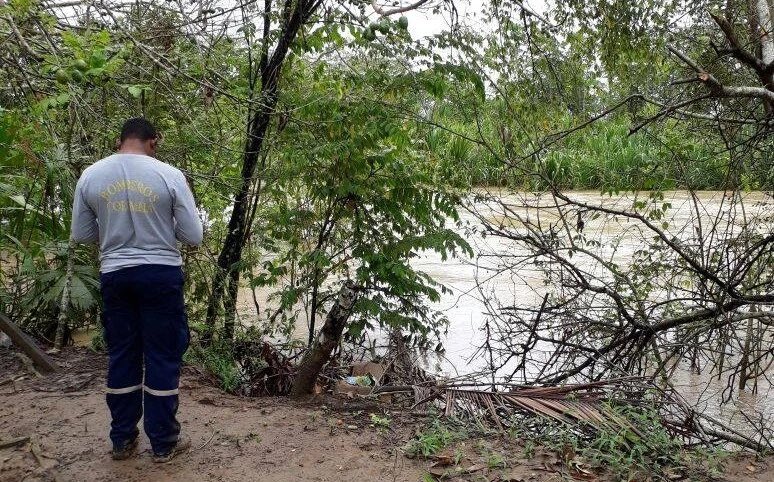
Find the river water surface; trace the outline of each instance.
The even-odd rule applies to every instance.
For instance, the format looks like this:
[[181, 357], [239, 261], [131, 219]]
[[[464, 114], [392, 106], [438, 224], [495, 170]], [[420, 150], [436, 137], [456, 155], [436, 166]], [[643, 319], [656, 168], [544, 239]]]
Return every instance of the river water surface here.
[[[428, 253], [413, 264], [453, 291], [451, 295], [445, 295], [434, 307], [446, 314], [450, 322], [444, 341], [445, 355], [430, 362], [430, 366], [442, 374], [453, 376], [486, 370], [488, 359], [475, 351], [485, 340], [484, 328], [492, 300], [503, 305], [517, 305], [538, 308], [548, 287], [544, 285], [541, 273], [525, 264], [516, 273], [512, 271], [498, 272], [497, 254], [507, 253], [511, 259], [530, 255], [523, 246], [497, 238], [482, 236], [469, 229], [464, 232], [477, 257], [473, 259], [448, 259], [444, 261], [433, 253]], [[671, 204], [663, 221], [668, 222], [667, 233], [679, 237], [693, 234], [698, 221], [706, 232], [713, 224], [719, 231], [734, 232], [745, 222], [757, 223], [760, 232], [772, 232], [771, 218], [774, 211], [772, 197], [764, 193], [743, 194], [743, 202], [734, 204], [721, 192], [698, 192], [695, 202], [686, 191], [665, 192], [663, 201]], [[671, 381], [685, 398], [700, 410], [744, 430], [747, 416], [767, 418], [770, 427], [774, 427], [774, 393], [770, 384], [764, 380], [758, 383], [757, 394], [727, 389], [727, 379], [715, 376], [708, 371], [698, 374], [682, 365], [673, 375]], [[633, 252], [643, 247], [652, 235], [639, 224], [621, 217], [602, 217], [596, 220], [585, 219], [584, 235], [600, 242], [599, 255], [624, 267], [631, 262]], [[538, 217], [547, 225], [560, 217], [549, 199], [540, 199], [529, 193], [494, 192], [495, 196], [508, 206], [509, 218], [516, 214], [535, 223]], [[587, 204], [617, 209], [630, 209], [636, 195], [608, 196], [593, 192], [571, 192], [569, 197]], [[461, 217], [468, 227], [479, 227], [481, 217], [498, 222], [503, 213], [502, 206], [480, 201]], [[589, 264], [589, 260], [578, 257], [578, 264]], [[720, 401], [730, 395], [732, 402], [725, 404]], [[637, 198], [646, 199], [648, 194], [639, 194]], [[766, 342], [770, 348], [773, 341], [769, 337]], [[511, 228], [520, 229], [516, 222]], [[526, 206], [544, 206], [538, 209]]]
[[[528, 221], [547, 225], [560, 219], [557, 209], [550, 197], [527, 193], [484, 190], [478, 193], [492, 196], [486, 201], [471, 201], [468, 209], [461, 212], [462, 226], [459, 231], [474, 250], [474, 258], [450, 258], [445, 260], [429, 251], [413, 261], [413, 266], [427, 273], [452, 291], [432, 306], [449, 319], [448, 331], [442, 339], [445, 351], [441, 356], [428, 356], [425, 367], [443, 376], [452, 377], [479, 372], [486, 369], [487, 359], [475, 351], [485, 340], [484, 328], [489, 310], [485, 300], [496, 304], [538, 307], [549, 287], [544, 284], [541, 273], [524, 262], [518, 270], [499, 271], [498, 255], [506, 253], [513, 259], [530, 254], [523, 246], [500, 238], [481, 235], [482, 218], [520, 230], [519, 222], [512, 220], [515, 214]], [[743, 203], [732, 203], [730, 198], [722, 192], [697, 192], [695, 200], [685, 191], [665, 192], [663, 202], [671, 203], [662, 222], [668, 222], [667, 233], [677, 237], [691, 236], [700, 221], [705, 232], [713, 226], [720, 232], [733, 233], [745, 223], [757, 223], [759, 231], [772, 231], [772, 220], [760, 221], [764, 216], [771, 216], [774, 202], [769, 194], [757, 192], [743, 194]], [[699, 410], [745, 431], [746, 416], [761, 417], [774, 421], [774, 392], [766, 381], [758, 382], [757, 394], [727, 390], [727, 380], [716, 376], [707, 371], [698, 374], [681, 365], [673, 374], [671, 381], [689, 402]], [[625, 267], [631, 261], [634, 251], [643, 247], [652, 235], [640, 224], [623, 217], [611, 216], [585, 220], [584, 235], [600, 242], [597, 255]], [[579, 191], [567, 193], [572, 199], [591, 205], [615, 209], [630, 209], [635, 199], [647, 201], [648, 193], [611, 196]], [[245, 289], [240, 292], [238, 305], [240, 321], [249, 324], [258, 319], [252, 291]], [[300, 308], [294, 338], [305, 341], [308, 336], [307, 313]], [[591, 271], [595, 269], [591, 261], [579, 256], [576, 261]], [[258, 292], [258, 305], [266, 306], [265, 293]], [[385, 339], [385, 333], [371, 333], [375, 339]], [[731, 394], [730, 403], [720, 403]]]

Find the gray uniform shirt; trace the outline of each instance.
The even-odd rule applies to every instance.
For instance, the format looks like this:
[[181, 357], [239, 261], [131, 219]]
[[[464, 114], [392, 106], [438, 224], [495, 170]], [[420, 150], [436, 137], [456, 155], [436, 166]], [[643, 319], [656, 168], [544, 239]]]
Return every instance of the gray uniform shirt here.
[[129, 267], [147, 264], [156, 264], [180, 266], [183, 262], [176, 241], [195, 246], [202, 242], [203, 229], [192, 194], [181, 171], [152, 157], [136, 154], [115, 154], [95, 163], [84, 170], [77, 184], [74, 199], [71, 229], [71, 240], [81, 243], [100, 243], [100, 272], [105, 273]]

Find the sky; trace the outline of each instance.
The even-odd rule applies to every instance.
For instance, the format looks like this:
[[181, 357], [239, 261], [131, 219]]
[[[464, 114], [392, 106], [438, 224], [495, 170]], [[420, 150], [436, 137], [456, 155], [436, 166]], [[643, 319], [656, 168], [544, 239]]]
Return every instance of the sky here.
[[[431, 8], [424, 6], [418, 10], [410, 11], [405, 14], [409, 21], [409, 31], [414, 39], [420, 38], [437, 34], [444, 30], [449, 30], [450, 21], [448, 9], [439, 14], [433, 14]], [[483, 5], [490, 0], [453, 0], [459, 14], [459, 22], [470, 25], [480, 25], [478, 20], [482, 15]], [[522, 3], [532, 10], [541, 14], [547, 10], [547, 0], [526, 0]], [[412, 4], [416, 0], [400, 0], [400, 5]], [[431, 0], [428, 4], [438, 3]]]
[[[414, 39], [435, 35], [450, 28], [450, 12], [444, 0], [432, 0], [418, 9], [403, 13], [409, 20], [409, 25], [408, 29]], [[457, 9], [460, 23], [470, 25], [482, 26], [481, 18], [484, 5], [492, 0], [452, 0]], [[547, 0], [524, 0], [523, 4], [537, 13], [542, 14], [547, 10]], [[73, 19], [84, 11], [83, 4], [75, 7], [66, 7], [59, 9], [59, 16]], [[416, 2], [416, 0], [376, 0], [379, 4], [388, 9], [398, 6], [409, 5]], [[372, 8], [367, 8], [366, 12], [373, 21], [378, 20], [379, 16]], [[232, 0], [226, 0], [215, 4], [227, 8], [237, 4]], [[442, 5], [441, 13], [432, 13], [433, 6]], [[69, 4], [67, 0], [58, 0], [51, 3]], [[232, 17], [238, 24], [238, 15], [233, 13]], [[396, 14], [390, 17], [395, 20], [401, 15]], [[191, 11], [195, 11], [195, 7], [191, 5]]]

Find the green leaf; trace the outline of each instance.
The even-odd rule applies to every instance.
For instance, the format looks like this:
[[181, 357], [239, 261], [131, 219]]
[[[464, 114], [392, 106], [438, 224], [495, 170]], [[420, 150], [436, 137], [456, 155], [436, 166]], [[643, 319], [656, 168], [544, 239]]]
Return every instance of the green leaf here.
[[126, 87], [128, 91], [133, 97], [138, 98], [140, 97], [143, 91], [144, 90], [142, 86], [138, 85], [131, 85]]

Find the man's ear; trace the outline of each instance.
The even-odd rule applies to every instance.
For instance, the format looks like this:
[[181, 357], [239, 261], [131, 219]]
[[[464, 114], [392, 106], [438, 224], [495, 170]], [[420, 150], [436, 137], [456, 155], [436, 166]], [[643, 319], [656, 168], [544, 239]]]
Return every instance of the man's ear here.
[[158, 143], [158, 138], [154, 138], [149, 140], [148, 146], [150, 150], [150, 151], [155, 153]]
[[116, 151], [120, 150], [121, 146], [121, 142], [120, 138], [117, 138], [115, 141], [115, 149]]

